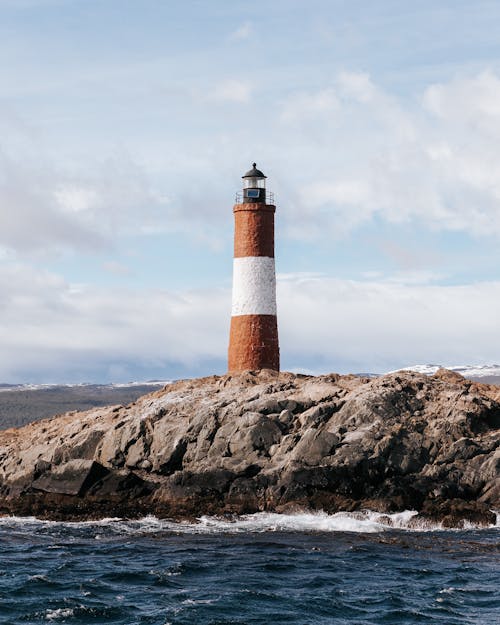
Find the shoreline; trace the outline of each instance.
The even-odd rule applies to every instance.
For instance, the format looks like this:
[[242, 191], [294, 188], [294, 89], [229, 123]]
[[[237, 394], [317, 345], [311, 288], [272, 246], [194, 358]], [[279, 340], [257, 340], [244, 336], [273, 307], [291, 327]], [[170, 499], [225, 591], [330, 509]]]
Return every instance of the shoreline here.
[[112, 517], [67, 520], [43, 519], [33, 516], [18, 516], [0, 515], [0, 527], [15, 525], [25, 526], [31, 524], [42, 526], [48, 524], [71, 526], [79, 526], [120, 528], [124, 525], [131, 530], [148, 532], [167, 531], [182, 532], [198, 534], [225, 533], [231, 534], [240, 533], [285, 532], [328, 533], [332, 532], [375, 533], [391, 531], [416, 532], [428, 532], [500, 530], [500, 510], [490, 510], [495, 516], [495, 522], [489, 525], [468, 523], [462, 526], [448, 527], [440, 523], [433, 523], [420, 517], [418, 512], [413, 510], [391, 513], [382, 513], [367, 509], [349, 512], [341, 511], [330, 514], [320, 510], [314, 511], [304, 509], [288, 513], [262, 512], [240, 515], [231, 514], [180, 518], [160, 517], [151, 514], [134, 518]]

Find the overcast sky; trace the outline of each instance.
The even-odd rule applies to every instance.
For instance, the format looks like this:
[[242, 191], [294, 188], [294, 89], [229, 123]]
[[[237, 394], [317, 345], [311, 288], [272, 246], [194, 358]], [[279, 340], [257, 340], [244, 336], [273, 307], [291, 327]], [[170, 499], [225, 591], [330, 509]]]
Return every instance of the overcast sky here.
[[500, 362], [500, 3], [496, 0], [251, 0], [0, 0], [0, 382], [120, 381], [223, 373], [226, 365], [231, 293], [233, 202], [243, 174], [255, 159], [276, 195], [278, 311], [283, 368], [288, 370], [380, 372], [416, 363], [479, 364]]

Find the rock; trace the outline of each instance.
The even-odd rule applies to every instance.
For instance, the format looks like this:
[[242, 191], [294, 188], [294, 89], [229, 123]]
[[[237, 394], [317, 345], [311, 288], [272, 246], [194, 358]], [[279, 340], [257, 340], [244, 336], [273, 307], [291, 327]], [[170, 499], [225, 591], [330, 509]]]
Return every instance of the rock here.
[[54, 493], [66, 495], [81, 495], [93, 485], [109, 473], [103, 466], [96, 462], [89, 460], [71, 460], [63, 464], [49, 469], [38, 478], [34, 480], [31, 485], [33, 489], [43, 491], [49, 493]]
[[92, 496], [105, 497], [115, 496], [125, 492], [128, 501], [149, 493], [153, 490], [149, 484], [130, 471], [124, 470], [115, 470], [113, 471], [108, 471], [88, 489], [87, 494]]
[[130, 468], [138, 467], [148, 462], [151, 466], [151, 462], [147, 460], [147, 456], [149, 452], [149, 448], [146, 443], [143, 437], [141, 437], [129, 446], [127, 450], [126, 455], [125, 465]]
[[282, 435], [280, 428], [271, 420], [261, 416], [260, 419], [249, 427], [236, 430], [231, 436], [229, 443], [229, 451], [232, 456], [239, 456], [244, 457], [253, 452], [266, 455], [272, 445], [278, 443]]
[[285, 409], [279, 414], [278, 418], [278, 422], [287, 429], [292, 425], [294, 419], [294, 415], [293, 414], [289, 409]]
[[153, 470], [163, 475], [169, 475], [181, 469], [183, 458], [187, 448], [187, 441], [182, 438], [174, 441], [172, 446], [168, 446], [163, 453], [160, 452], [156, 457], [152, 465]]
[[135, 516], [147, 514], [183, 518], [207, 514], [242, 513], [269, 510], [323, 509], [328, 512], [371, 508], [386, 512], [415, 508], [419, 513], [416, 521], [458, 526], [466, 522], [482, 524], [491, 522], [491, 509], [500, 508], [500, 387], [470, 382], [451, 372], [440, 370], [432, 377], [410, 372], [398, 372], [377, 378], [331, 375], [317, 377], [265, 371], [181, 381], [145, 396], [126, 407], [97, 408], [83, 413], [71, 413], [0, 433], [0, 513], [40, 515], [44, 518], [75, 519], [114, 515]]
[[339, 438], [334, 434], [324, 430], [319, 430], [314, 428], [310, 428], [304, 432], [299, 442], [298, 442], [290, 456], [290, 458], [293, 462], [302, 463], [308, 466], [320, 465], [323, 458], [331, 454], [334, 447], [339, 442]]
[[418, 515], [412, 519], [412, 525], [416, 527], [421, 527], [427, 525], [434, 526], [438, 524], [445, 528], [455, 528], [465, 527], [469, 524], [484, 526], [494, 525], [496, 521], [496, 516], [483, 502], [470, 502], [452, 499], [448, 500], [426, 501]]

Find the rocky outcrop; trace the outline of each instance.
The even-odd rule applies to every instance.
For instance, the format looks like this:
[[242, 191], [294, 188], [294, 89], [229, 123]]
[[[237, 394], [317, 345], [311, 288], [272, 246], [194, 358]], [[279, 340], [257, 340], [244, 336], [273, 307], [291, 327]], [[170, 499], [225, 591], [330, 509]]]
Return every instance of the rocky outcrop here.
[[119, 406], [70, 413], [0, 433], [0, 513], [30, 514], [46, 518], [75, 519], [115, 516], [134, 517], [149, 514], [179, 518], [194, 517], [203, 514], [247, 513], [264, 510], [287, 511], [308, 508], [331, 512], [367, 508], [388, 512], [409, 509], [419, 510], [422, 518], [457, 526], [465, 520], [487, 524], [495, 521], [491, 509], [500, 508], [500, 408], [499, 387], [469, 382], [457, 374], [442, 369], [431, 377], [403, 371], [375, 379], [334, 375], [316, 377], [264, 371], [176, 382], [125, 407]]

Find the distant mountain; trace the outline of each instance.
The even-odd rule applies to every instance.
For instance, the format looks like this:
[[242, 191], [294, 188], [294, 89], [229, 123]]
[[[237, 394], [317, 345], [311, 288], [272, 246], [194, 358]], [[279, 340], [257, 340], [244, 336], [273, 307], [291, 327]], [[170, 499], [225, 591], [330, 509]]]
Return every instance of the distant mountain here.
[[165, 381], [149, 381], [147, 382], [133, 382], [122, 384], [67, 384], [63, 385], [53, 384], [38, 385], [32, 384], [22, 384], [18, 385], [0, 384], [0, 430], [12, 427], [18, 427], [34, 421], [75, 410], [86, 410], [96, 407], [111, 405], [126, 405], [133, 402], [142, 395], [164, 387], [169, 382]]
[[456, 372], [468, 379], [485, 383], [496, 384], [500, 384], [500, 365], [495, 364], [489, 365], [446, 365], [425, 364], [421, 365], [414, 365], [402, 368], [402, 370], [418, 372], [428, 375], [433, 375], [438, 369], [443, 368]]
[[118, 389], [133, 389], [139, 387], [162, 387], [171, 382], [171, 380], [153, 380], [149, 381], [139, 381], [124, 383], [112, 383], [104, 384], [84, 383], [62, 384], [8, 384], [0, 383], [0, 392], [11, 391], [32, 391], [43, 390], [66, 389], [109, 389], [113, 390]]

